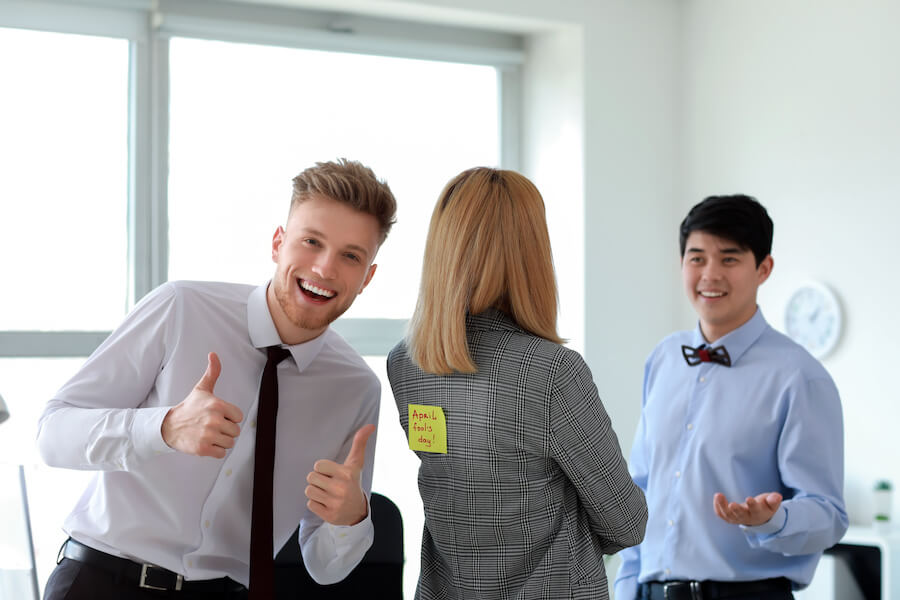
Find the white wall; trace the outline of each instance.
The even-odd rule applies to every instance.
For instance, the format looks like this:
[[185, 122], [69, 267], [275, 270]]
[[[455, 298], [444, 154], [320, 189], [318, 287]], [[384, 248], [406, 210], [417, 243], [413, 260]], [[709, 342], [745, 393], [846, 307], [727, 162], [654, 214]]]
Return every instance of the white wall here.
[[544, 197], [560, 294], [559, 334], [575, 349], [583, 353], [585, 342], [584, 330], [585, 286], [584, 276], [585, 246], [581, 220], [571, 217], [584, 214], [584, 86], [583, 29], [574, 25], [530, 35], [526, 44], [527, 61], [523, 71], [523, 99], [521, 133], [523, 141], [520, 169], [534, 181]]
[[[828, 284], [841, 298], [845, 312], [845, 333], [837, 350], [823, 361], [840, 389], [845, 410], [846, 494], [851, 522], [868, 523], [871, 516], [871, 489], [876, 478], [889, 478], [900, 485], [900, 451], [898, 394], [890, 378], [896, 366], [900, 321], [893, 313], [900, 287], [896, 277], [900, 246], [897, 229], [900, 218], [900, 38], [896, 35], [900, 6], [895, 0], [753, 0], [690, 0], [684, 3], [685, 125], [685, 191], [681, 211], [708, 194], [742, 192], [754, 195], [767, 207], [775, 223], [774, 274], [761, 290], [760, 305], [772, 325], [782, 327], [784, 306], [795, 283], [813, 278]], [[683, 303], [684, 322], [691, 314]], [[895, 492], [894, 516], [900, 512]]]
[[681, 183], [678, 170], [679, 114], [679, 3], [667, 1], [592, 2], [591, 27], [585, 34], [585, 104], [586, 356], [627, 458], [639, 417], [643, 363], [658, 340], [672, 330], [678, 314], [678, 296], [671, 292], [677, 281], [677, 200]]

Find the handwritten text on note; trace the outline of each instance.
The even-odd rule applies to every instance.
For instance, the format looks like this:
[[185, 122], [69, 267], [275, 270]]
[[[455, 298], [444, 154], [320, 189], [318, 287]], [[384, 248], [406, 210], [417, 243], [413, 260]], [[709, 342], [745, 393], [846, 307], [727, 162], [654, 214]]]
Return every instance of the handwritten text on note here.
[[409, 404], [408, 409], [408, 428], [409, 446], [411, 450], [447, 454], [447, 427], [444, 413], [441, 407]]

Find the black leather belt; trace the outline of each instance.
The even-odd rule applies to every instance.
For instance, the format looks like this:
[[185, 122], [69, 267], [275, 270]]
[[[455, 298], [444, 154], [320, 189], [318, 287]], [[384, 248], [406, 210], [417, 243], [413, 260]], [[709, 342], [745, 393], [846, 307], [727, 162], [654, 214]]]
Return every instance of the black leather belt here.
[[239, 592], [245, 589], [243, 585], [226, 577], [220, 579], [188, 581], [181, 575], [149, 563], [138, 563], [125, 558], [114, 556], [89, 547], [69, 537], [61, 550], [61, 556], [73, 560], [97, 567], [115, 576], [118, 581], [133, 584], [139, 588], [154, 590], [218, 592]]
[[640, 584], [640, 600], [714, 600], [725, 599], [750, 594], [759, 594], [783, 592], [791, 592], [791, 582], [786, 577], [770, 579], [738, 582], [702, 581], [685, 581], [649, 582]]

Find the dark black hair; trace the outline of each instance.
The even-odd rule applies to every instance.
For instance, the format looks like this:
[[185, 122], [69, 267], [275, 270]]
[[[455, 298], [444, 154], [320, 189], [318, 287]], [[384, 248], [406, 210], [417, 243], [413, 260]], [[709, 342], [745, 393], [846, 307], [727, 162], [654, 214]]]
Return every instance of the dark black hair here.
[[755, 198], [737, 193], [737, 195], [711, 196], [706, 198], [691, 209], [680, 225], [680, 254], [684, 257], [686, 242], [692, 232], [699, 231], [711, 234], [735, 242], [742, 250], [750, 250], [754, 255], [757, 268], [771, 252], [773, 236], [773, 223], [766, 210]]

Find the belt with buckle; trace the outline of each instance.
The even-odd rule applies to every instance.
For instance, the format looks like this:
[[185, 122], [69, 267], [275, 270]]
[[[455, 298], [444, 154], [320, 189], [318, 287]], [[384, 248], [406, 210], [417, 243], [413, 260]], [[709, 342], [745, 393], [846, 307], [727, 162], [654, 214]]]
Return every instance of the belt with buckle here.
[[239, 592], [245, 589], [243, 585], [226, 577], [209, 580], [186, 581], [182, 575], [149, 563], [140, 563], [124, 558], [115, 556], [96, 550], [70, 538], [64, 544], [60, 556], [99, 568], [113, 575], [120, 581], [133, 584], [139, 588], [152, 590], [171, 591]]
[[648, 600], [719, 600], [749, 594], [773, 592], [791, 592], [791, 583], [786, 577], [770, 579], [734, 582], [710, 581], [686, 581], [648, 582], [640, 584], [641, 598]]

